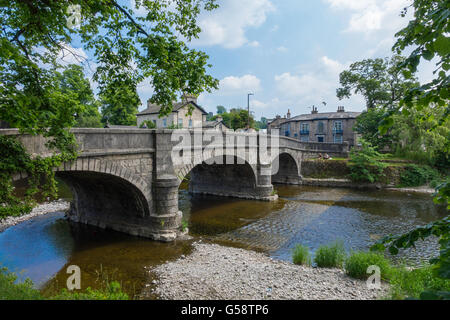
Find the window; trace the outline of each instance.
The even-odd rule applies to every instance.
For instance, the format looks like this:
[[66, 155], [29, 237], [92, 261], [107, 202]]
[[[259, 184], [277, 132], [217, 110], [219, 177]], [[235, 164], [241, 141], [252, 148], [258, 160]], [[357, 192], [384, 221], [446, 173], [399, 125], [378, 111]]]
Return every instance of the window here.
[[309, 132], [309, 124], [307, 123], [301, 123], [301, 127], [300, 128], [301, 132]]
[[323, 122], [319, 122], [318, 125], [318, 133], [324, 133], [324, 124]]
[[178, 126], [181, 128], [183, 128], [183, 119], [178, 119]]
[[342, 131], [342, 121], [335, 121], [334, 124], [334, 129], [337, 131]]
[[163, 120], [163, 127], [167, 127], [167, 120], [165, 117]]
[[303, 142], [309, 142], [309, 136], [305, 135], [303, 135], [300, 137], [300, 141]]
[[341, 135], [335, 135], [334, 138], [334, 143], [342, 143], [343, 141], [343, 136]]
[[189, 119], [189, 128], [192, 128], [192, 119]]
[[316, 137], [318, 138], [318, 142], [323, 143], [324, 142], [324, 138], [325, 137], [321, 136]]

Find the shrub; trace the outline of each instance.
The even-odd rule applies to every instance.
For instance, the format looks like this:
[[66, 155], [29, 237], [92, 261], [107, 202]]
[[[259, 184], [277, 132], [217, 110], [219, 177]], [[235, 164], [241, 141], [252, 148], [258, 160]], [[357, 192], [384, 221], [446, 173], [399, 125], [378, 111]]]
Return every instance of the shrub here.
[[54, 300], [128, 300], [129, 298], [126, 293], [122, 292], [121, 287], [119, 283], [115, 281], [109, 283], [105, 290], [94, 290], [89, 287], [83, 292], [71, 292], [64, 288], [59, 295], [54, 296], [49, 299]]
[[337, 241], [328, 246], [324, 245], [319, 247], [316, 252], [314, 260], [318, 267], [325, 268], [332, 268], [334, 267], [339, 268], [343, 267], [343, 264], [345, 260], [345, 251], [344, 247], [343, 242]]
[[418, 165], [412, 164], [405, 167], [403, 171], [400, 175], [400, 181], [402, 186], [408, 186], [412, 187], [417, 186], [421, 186], [434, 180], [438, 180], [440, 176], [438, 171], [430, 167], [425, 165], [420, 166]]
[[156, 125], [154, 121], [150, 120], [146, 120], [141, 123], [140, 128], [143, 128], [145, 124], [146, 125], [148, 129], [155, 129], [156, 127]]
[[360, 182], [368, 182], [372, 183], [380, 180], [383, 175], [384, 168], [388, 165], [379, 161], [382, 157], [371, 144], [363, 139], [360, 139], [361, 147], [360, 149], [352, 148], [350, 155], [350, 160], [348, 164], [350, 171], [350, 177], [353, 181]]
[[33, 283], [28, 279], [21, 283], [15, 283], [17, 276], [13, 273], [9, 273], [6, 268], [0, 268], [0, 300], [38, 300], [43, 299], [39, 291], [33, 288]]
[[389, 260], [384, 257], [381, 253], [373, 252], [354, 252], [345, 260], [345, 270], [347, 274], [351, 277], [359, 279], [366, 279], [371, 275], [367, 273], [368, 266], [375, 265], [380, 268], [381, 276], [383, 280], [389, 279], [392, 271], [392, 267]]
[[450, 280], [436, 277], [434, 274], [431, 266], [426, 266], [421, 268], [410, 270], [405, 269], [407, 268], [398, 268], [393, 271], [390, 281], [390, 287], [389, 298], [394, 299], [416, 298], [420, 298], [423, 292], [428, 291], [445, 291], [450, 292]]
[[293, 263], [299, 265], [310, 265], [311, 263], [309, 248], [305, 246], [299, 244], [293, 249], [292, 254]]
[[[41, 294], [39, 290], [34, 289], [32, 281], [28, 279], [21, 283], [15, 283], [18, 277], [13, 273], [9, 272], [6, 268], [0, 268], [0, 300], [41, 300], [46, 299]], [[122, 291], [119, 282], [111, 282], [107, 284], [105, 289], [96, 290], [88, 288], [83, 292], [71, 292], [64, 288], [60, 294], [53, 296], [47, 299], [54, 300], [126, 300], [129, 298], [127, 294]]]

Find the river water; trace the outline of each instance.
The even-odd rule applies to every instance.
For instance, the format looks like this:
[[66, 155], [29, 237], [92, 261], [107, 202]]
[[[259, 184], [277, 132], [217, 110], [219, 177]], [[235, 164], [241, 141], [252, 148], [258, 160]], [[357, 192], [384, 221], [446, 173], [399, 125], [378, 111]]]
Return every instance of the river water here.
[[[347, 251], [368, 249], [371, 244], [384, 235], [403, 232], [445, 216], [448, 212], [445, 208], [436, 206], [429, 195], [388, 191], [376, 191], [296, 186], [276, 186], [280, 199], [275, 202], [266, 202], [214, 197], [190, 197], [185, 186], [181, 186], [179, 197], [179, 206], [188, 222], [191, 236], [218, 243], [261, 251], [279, 259], [290, 260], [292, 247], [300, 243], [309, 247], [314, 251], [318, 246], [337, 240], [343, 241]], [[29, 278], [46, 294], [51, 294], [65, 287], [67, 276], [66, 270], [69, 265], [80, 266], [82, 287], [100, 288], [108, 281], [117, 280], [131, 296], [136, 297], [153, 275], [146, 269], [190, 253], [192, 241], [179, 241], [172, 243], [160, 243], [115, 232], [68, 222], [61, 211], [34, 218], [12, 227], [0, 234], [0, 264], [17, 273], [20, 279]], [[418, 244], [417, 250], [409, 250], [394, 259], [416, 264], [436, 254], [438, 249], [435, 238]]]

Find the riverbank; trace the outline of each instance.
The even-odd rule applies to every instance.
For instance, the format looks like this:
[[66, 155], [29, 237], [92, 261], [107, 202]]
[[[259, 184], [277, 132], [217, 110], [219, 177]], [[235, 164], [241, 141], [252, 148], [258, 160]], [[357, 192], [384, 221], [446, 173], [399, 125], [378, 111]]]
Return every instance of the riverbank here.
[[408, 192], [427, 194], [433, 194], [437, 191], [427, 185], [416, 187], [395, 187], [392, 185], [386, 185], [379, 183], [366, 183], [354, 182], [348, 179], [330, 178], [302, 178], [302, 185], [308, 186], [325, 187], [347, 188], [360, 189], [376, 189], [380, 190], [383, 189], [391, 191]]
[[268, 299], [281, 300], [371, 300], [380, 298], [386, 294], [388, 286], [384, 283], [381, 290], [371, 290], [366, 287], [366, 282], [348, 277], [341, 269], [325, 269], [300, 266], [280, 260], [276, 260], [258, 252], [212, 244], [203, 243], [200, 241], [193, 244], [194, 249], [191, 255], [181, 257], [175, 261], [158, 266], [150, 271], [157, 276], [158, 280], [154, 280], [143, 292], [143, 299], [147, 296], [156, 295], [161, 299], [176, 299], [199, 300], [215, 299], [226, 300]]
[[28, 214], [22, 216], [16, 217], [8, 217], [5, 219], [0, 221], [0, 232], [2, 232], [8, 228], [22, 222], [37, 216], [42, 215], [48, 213], [60, 211], [65, 211], [69, 209], [70, 203], [61, 199], [51, 202], [42, 203], [37, 206]]

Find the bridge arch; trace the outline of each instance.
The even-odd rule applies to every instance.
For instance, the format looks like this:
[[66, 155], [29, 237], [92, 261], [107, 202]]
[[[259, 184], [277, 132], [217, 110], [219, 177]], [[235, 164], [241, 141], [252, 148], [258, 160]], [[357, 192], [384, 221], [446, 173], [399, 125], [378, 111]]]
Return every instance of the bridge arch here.
[[272, 182], [282, 184], [301, 184], [301, 159], [299, 159], [299, 155], [295, 152], [291, 150], [285, 150], [281, 151], [275, 159], [272, 166]]
[[243, 159], [236, 156], [229, 156], [220, 156], [214, 157], [185, 166], [180, 169], [177, 174], [180, 182], [188, 175], [190, 176], [189, 187], [189, 192], [193, 194], [204, 194], [220, 196], [243, 198], [256, 199], [260, 197], [261, 193], [258, 187], [258, 176], [256, 166], [253, 166]]

